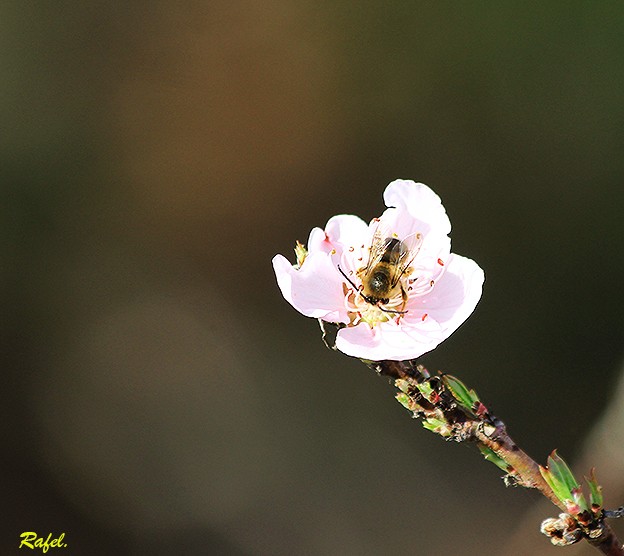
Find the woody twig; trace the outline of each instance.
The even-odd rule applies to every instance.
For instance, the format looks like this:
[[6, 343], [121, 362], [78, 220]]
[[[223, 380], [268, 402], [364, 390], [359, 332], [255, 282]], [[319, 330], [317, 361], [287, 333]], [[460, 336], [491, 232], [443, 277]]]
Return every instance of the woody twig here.
[[516, 445], [508, 434], [504, 423], [490, 412], [478, 397], [474, 390], [469, 390], [459, 379], [447, 374], [432, 375], [422, 366], [413, 361], [363, 361], [380, 375], [390, 377], [398, 389], [397, 400], [416, 417], [421, 419], [424, 427], [449, 440], [460, 442], [466, 441], [475, 443], [485, 457], [505, 472], [505, 484], [537, 489], [562, 511], [557, 518], [549, 518], [542, 523], [541, 531], [550, 538], [553, 544], [561, 546], [571, 545], [584, 539], [601, 552], [610, 556], [624, 556], [624, 548], [612, 529], [606, 522], [606, 518], [620, 517], [621, 512], [604, 510], [601, 489], [592, 472], [586, 480], [590, 491], [590, 500], [586, 501], [581, 488], [565, 462], [553, 451], [546, 467], [542, 467]]

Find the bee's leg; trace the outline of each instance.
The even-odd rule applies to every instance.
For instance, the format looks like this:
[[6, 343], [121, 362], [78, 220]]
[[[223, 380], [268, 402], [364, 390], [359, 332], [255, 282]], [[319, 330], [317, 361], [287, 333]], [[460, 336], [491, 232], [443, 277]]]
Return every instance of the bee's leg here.
[[340, 265], [337, 265], [337, 268], [339, 271], [343, 276], [351, 285], [354, 289], [354, 290], [359, 292], [362, 288], [362, 286], [358, 287], [354, 283], [340, 267]]

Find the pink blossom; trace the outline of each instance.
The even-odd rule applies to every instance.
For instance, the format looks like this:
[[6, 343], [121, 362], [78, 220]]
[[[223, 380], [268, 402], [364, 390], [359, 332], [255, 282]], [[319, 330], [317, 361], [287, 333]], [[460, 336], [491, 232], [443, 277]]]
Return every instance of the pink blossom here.
[[[311, 230], [306, 251], [300, 244], [297, 249], [298, 264], [293, 266], [282, 254], [273, 257], [273, 266], [282, 295], [293, 307], [306, 316], [342, 325], [336, 337], [336, 348], [348, 355], [369, 360], [411, 360], [433, 349], [457, 329], [473, 311], [480, 298], [484, 276], [482, 269], [472, 260], [450, 252], [450, 222], [438, 196], [426, 185], [407, 180], [395, 180], [385, 189], [384, 198], [387, 208], [380, 217], [367, 224], [355, 215], [340, 215], [330, 218], [324, 230], [317, 228]], [[390, 283], [383, 282], [385, 275]], [[370, 282], [381, 278], [382, 282]]]

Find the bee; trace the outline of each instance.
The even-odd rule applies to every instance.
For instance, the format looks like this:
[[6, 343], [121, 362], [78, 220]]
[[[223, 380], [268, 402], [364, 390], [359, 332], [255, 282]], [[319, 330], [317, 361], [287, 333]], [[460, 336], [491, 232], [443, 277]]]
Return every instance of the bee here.
[[[418, 233], [413, 234], [401, 241], [378, 226], [373, 237], [367, 264], [355, 273], [362, 283], [358, 288], [345, 273], [338, 267], [342, 274], [362, 297], [369, 304], [377, 306], [384, 312], [403, 314], [407, 299], [407, 293], [401, 282], [401, 278], [410, 274], [412, 270], [410, 266], [420, 249], [422, 242], [422, 235]], [[386, 304], [400, 292], [403, 302], [401, 311], [386, 309], [381, 306]]]

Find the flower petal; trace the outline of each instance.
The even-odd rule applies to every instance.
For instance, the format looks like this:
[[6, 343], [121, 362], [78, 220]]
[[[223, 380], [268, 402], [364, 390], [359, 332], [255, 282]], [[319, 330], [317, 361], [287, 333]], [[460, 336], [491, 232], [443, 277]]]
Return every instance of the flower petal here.
[[330, 254], [335, 266], [341, 264], [343, 271], [352, 274], [365, 264], [368, 254], [368, 247], [370, 243], [369, 230], [367, 225], [362, 219], [353, 215], [338, 215], [329, 219], [325, 231], [315, 227], [311, 232], [308, 243], [308, 249], [309, 253], [321, 252]]
[[370, 231], [368, 226], [363, 220], [356, 216], [350, 215], [339, 215], [329, 219], [325, 232], [329, 241], [334, 248], [336, 254], [331, 258], [335, 265], [340, 267], [347, 275], [352, 276], [368, 261], [370, 241]]
[[393, 321], [379, 324], [372, 329], [364, 322], [355, 327], [348, 327], [339, 331], [336, 341], [336, 347], [346, 355], [372, 360], [404, 360], [417, 358], [433, 349], [452, 334], [468, 317], [473, 311], [480, 298], [484, 276], [482, 269], [472, 260], [453, 254], [448, 259], [446, 270], [430, 294], [412, 300], [408, 307], [408, 311], [398, 324]]
[[[385, 190], [384, 197], [387, 207], [382, 216], [368, 225], [357, 216], [339, 215], [329, 219], [325, 229], [315, 228], [310, 233], [307, 256], [300, 267], [293, 267], [281, 254], [274, 257], [273, 264], [279, 286], [284, 296], [294, 308], [307, 316], [348, 325], [337, 333], [336, 347], [350, 356], [373, 360], [397, 360], [414, 359], [434, 348], [456, 330], [473, 311], [480, 298], [484, 276], [476, 262], [450, 253], [450, 222], [438, 196], [425, 185], [408, 180], [394, 180]], [[401, 303], [400, 292], [405, 300], [401, 314], [387, 315], [393, 311], [383, 312], [382, 300], [361, 293], [368, 283], [369, 274], [362, 275], [372, 253], [374, 233], [386, 237], [398, 238], [413, 257], [401, 269], [401, 290], [396, 282], [392, 284], [393, 301], [386, 301], [387, 308]], [[374, 259], [380, 263], [393, 264], [396, 254], [386, 254], [386, 259]], [[375, 266], [375, 272], [382, 274], [380, 267]]]
[[436, 321], [431, 320], [423, 322], [421, 327], [408, 326], [404, 323], [398, 325], [391, 321], [378, 325], [371, 329], [365, 322], [353, 327], [347, 327], [339, 331], [336, 340], [336, 348], [350, 356], [376, 361], [385, 360], [406, 360], [416, 358], [433, 349], [446, 338]]
[[395, 180], [389, 184], [384, 192], [384, 199], [386, 206], [396, 208], [386, 210], [381, 218], [386, 222], [401, 239], [416, 232], [426, 235], [432, 234], [446, 236], [451, 232], [451, 224], [439, 197], [427, 186], [421, 183], [416, 183], [410, 180]]
[[320, 227], [316, 227], [311, 230], [308, 240], [307, 246], [308, 254], [313, 254], [317, 252], [330, 253], [333, 248], [326, 235], [324, 231]]
[[[422, 311], [427, 313], [429, 318], [433, 319], [443, 327], [445, 338], [449, 336], [468, 318], [475, 308], [481, 296], [484, 279], [483, 270], [472, 260], [452, 253], [446, 263], [446, 270], [429, 294], [415, 300]], [[418, 316], [418, 312], [414, 310], [412, 318], [409, 312], [405, 317], [409, 321]]]
[[360, 245], [367, 240], [369, 235], [368, 226], [361, 218], [353, 215], [338, 215], [329, 219], [325, 229], [326, 234], [332, 244], [345, 247]]
[[345, 296], [342, 287], [342, 277], [332, 263], [330, 258], [326, 253], [318, 252], [308, 255], [300, 269], [296, 269], [283, 255], [276, 255], [272, 261], [278, 284], [285, 299], [297, 310], [306, 316], [316, 318], [320, 318], [328, 322], [338, 322], [349, 323], [349, 318], [344, 303]]

